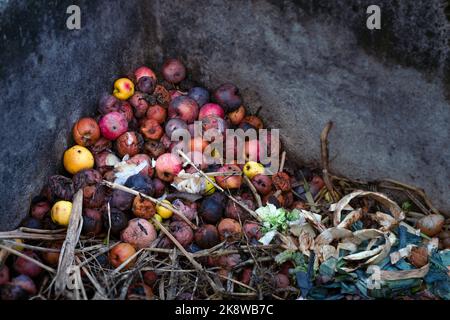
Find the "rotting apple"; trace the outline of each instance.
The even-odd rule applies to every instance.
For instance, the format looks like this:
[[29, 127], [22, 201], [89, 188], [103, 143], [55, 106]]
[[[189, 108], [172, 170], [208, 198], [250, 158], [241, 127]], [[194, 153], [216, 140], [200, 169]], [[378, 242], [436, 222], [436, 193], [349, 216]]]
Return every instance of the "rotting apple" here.
[[125, 229], [128, 223], [128, 219], [126, 215], [122, 211], [115, 208], [111, 208], [110, 213], [110, 215], [108, 215], [108, 211], [106, 209], [103, 213], [103, 216], [104, 226], [106, 230], [110, 230], [113, 235], [119, 235], [122, 230]]
[[147, 109], [146, 116], [147, 119], [153, 119], [157, 121], [158, 123], [162, 125], [166, 120], [167, 116], [167, 112], [166, 109], [161, 106], [156, 104], [156, 105], [151, 106]]
[[180, 60], [176, 59], [167, 59], [163, 65], [162, 70], [162, 74], [165, 80], [171, 83], [178, 83], [182, 81], [186, 76], [186, 69], [182, 62]]
[[105, 115], [100, 119], [99, 124], [100, 129], [102, 136], [109, 140], [114, 140], [124, 133], [128, 130], [128, 121], [122, 113], [118, 112], [112, 112]]
[[222, 118], [226, 117], [223, 108], [219, 105], [215, 103], [206, 103], [200, 108], [198, 116], [198, 120], [202, 120], [207, 117], [210, 116], [216, 116]]
[[177, 241], [184, 247], [188, 247], [192, 242], [194, 238], [194, 234], [192, 229], [186, 222], [182, 221], [174, 221], [170, 223], [169, 228], [170, 233], [174, 236]]
[[138, 218], [134, 218], [129, 221], [127, 226], [121, 233], [121, 237], [122, 241], [126, 242], [132, 245], [137, 249], [148, 248], [156, 238], [157, 234], [155, 229], [153, 225], [148, 221], [144, 219]]
[[101, 136], [100, 129], [96, 121], [92, 118], [86, 117], [87, 118], [82, 118], [76, 122], [74, 126], [72, 131], [73, 137], [75, 141], [78, 145], [86, 146], [90, 146], [96, 143]]
[[128, 178], [125, 183], [125, 186], [146, 195], [153, 196], [154, 192], [154, 187], [152, 179], [146, 175], [140, 174], [133, 175]]
[[164, 131], [160, 124], [156, 120], [152, 119], [145, 119], [142, 124], [140, 128], [140, 131], [145, 138], [148, 139], [152, 140], [156, 140], [160, 139], [163, 135]]
[[83, 222], [82, 231], [84, 235], [90, 236], [94, 236], [98, 235], [102, 232], [103, 226], [102, 212], [96, 209], [84, 208], [83, 211]]
[[44, 218], [48, 213], [50, 211], [51, 207], [50, 203], [46, 201], [41, 201], [32, 205], [31, 210], [31, 216], [35, 218], [40, 220]]
[[216, 176], [215, 179], [217, 184], [224, 189], [238, 189], [240, 188], [242, 184], [242, 180], [241, 171], [239, 167], [237, 165], [233, 164], [226, 164], [218, 169], [218, 172], [235, 173], [235, 175]]
[[210, 98], [208, 90], [202, 87], [194, 87], [189, 90], [188, 95], [191, 98], [195, 100], [200, 107], [207, 103], [208, 102]]
[[145, 116], [149, 106], [148, 102], [146, 101], [143, 93], [141, 92], [135, 92], [135, 93], [129, 100], [130, 103], [134, 109], [134, 116], [138, 119], [142, 118]]
[[158, 157], [155, 167], [158, 178], [164, 181], [168, 182], [172, 182], [175, 176], [181, 171], [182, 167], [182, 162], [179, 157], [174, 154], [170, 153], [165, 153]]
[[107, 93], [103, 93], [105, 94], [102, 94], [99, 100], [99, 104], [98, 111], [101, 115], [105, 115], [111, 112], [117, 112], [119, 109], [119, 100], [112, 95]]
[[[109, 260], [111, 264], [114, 268], [117, 268], [124, 263], [133, 256], [136, 252], [135, 248], [130, 244], [128, 243], [119, 243], [119, 244], [115, 246], [110, 250], [109, 255]], [[136, 260], [136, 258], [132, 258], [126, 265], [124, 269], [127, 269], [133, 266]]]
[[187, 123], [183, 120], [178, 118], [176, 118], [168, 120], [165, 126], [165, 134], [169, 139], [169, 141], [171, 141], [170, 138], [171, 138], [174, 131], [179, 129], [182, 130], [186, 130], [189, 128], [188, 127]]
[[213, 225], [209, 224], [205, 224], [200, 227], [200, 228], [196, 230], [194, 237], [195, 238], [195, 242], [200, 248], [204, 249], [208, 249], [216, 245], [220, 242], [220, 240], [217, 228]]
[[193, 123], [197, 119], [199, 111], [199, 107], [195, 100], [186, 96], [179, 96], [170, 102], [168, 109], [168, 114], [169, 118], [179, 118], [183, 120], [188, 124]]
[[130, 79], [126, 78], [119, 78], [121, 79], [117, 79], [114, 83], [114, 87], [113, 94], [117, 99], [123, 100], [126, 100], [131, 97], [134, 93], [134, 85], [132, 81]]
[[220, 237], [221, 240], [234, 241], [236, 241], [240, 239], [242, 235], [242, 230], [241, 226], [239, 222], [233, 219], [229, 218], [225, 218], [220, 221], [220, 222], [217, 227]]
[[156, 213], [155, 205], [149, 200], [138, 195], [139, 196], [136, 196], [133, 202], [132, 211], [135, 216], [139, 218], [146, 219], [151, 219]]
[[171, 99], [169, 91], [163, 86], [161, 85], [157, 85], [153, 93], [153, 95], [156, 99], [157, 103], [165, 107], [170, 103]]
[[[246, 220], [251, 218], [251, 216], [247, 211], [230, 199], [227, 201], [227, 205], [225, 211], [225, 217], [237, 220], [238, 221], [244, 222]], [[236, 201], [237, 200], [251, 210], [255, 209], [254, 201], [249, 199], [245, 199], [240, 196], [235, 196]]]
[[140, 153], [144, 142], [142, 136], [135, 132], [131, 131], [126, 132], [117, 138], [115, 142], [115, 148], [119, 156], [123, 158], [127, 154], [131, 157], [139, 153]]
[[[42, 273], [43, 269], [39, 265], [34, 262], [23, 257], [17, 257], [13, 265], [14, 270], [20, 274], [23, 274], [33, 278], [38, 276]], [[24, 251], [23, 254], [35, 260], [40, 262], [41, 261], [37, 254], [35, 252], [29, 251]]]
[[218, 87], [214, 92], [213, 96], [216, 102], [221, 106], [222, 106], [227, 113], [232, 112], [239, 108], [242, 104], [242, 100], [240, 96], [239, 89], [233, 84], [229, 83], [225, 83]]
[[251, 181], [255, 188], [261, 195], [265, 195], [269, 193], [272, 189], [272, 179], [267, 175], [262, 174], [258, 174], [251, 179]]

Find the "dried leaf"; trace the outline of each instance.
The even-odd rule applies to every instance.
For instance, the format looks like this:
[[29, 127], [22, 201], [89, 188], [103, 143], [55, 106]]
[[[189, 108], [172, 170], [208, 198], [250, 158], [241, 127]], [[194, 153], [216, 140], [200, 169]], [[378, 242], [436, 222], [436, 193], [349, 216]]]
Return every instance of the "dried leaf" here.
[[404, 213], [397, 203], [396, 203], [383, 194], [382, 193], [359, 190], [347, 195], [340, 200], [336, 205], [334, 213], [333, 222], [335, 226], [339, 225], [341, 221], [341, 213], [344, 208], [349, 204], [352, 199], [365, 196], [372, 198], [379, 202], [384, 206], [392, 213], [394, 218], [398, 221], [402, 221], [405, 217]]

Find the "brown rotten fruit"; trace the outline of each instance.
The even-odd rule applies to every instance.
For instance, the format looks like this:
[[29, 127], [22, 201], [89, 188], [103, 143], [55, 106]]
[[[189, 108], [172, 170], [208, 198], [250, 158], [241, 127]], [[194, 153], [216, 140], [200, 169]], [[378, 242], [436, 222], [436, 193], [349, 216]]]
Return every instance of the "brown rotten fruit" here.
[[104, 226], [106, 230], [110, 229], [111, 233], [114, 235], [119, 235], [120, 232], [127, 227], [128, 221], [127, 216], [121, 211], [117, 209], [113, 208], [111, 208], [110, 213], [110, 217], [107, 212], [106, 210], [103, 214], [103, 216]]
[[132, 245], [137, 249], [145, 248], [149, 247], [156, 238], [157, 234], [155, 229], [153, 225], [145, 219], [136, 218], [129, 221], [128, 225], [121, 233], [121, 237], [122, 241], [126, 242]]
[[276, 189], [279, 190], [284, 191], [282, 192], [291, 190], [291, 185], [290, 178], [288, 174], [284, 172], [276, 172], [272, 177], [272, 182]]
[[265, 195], [269, 193], [272, 189], [272, 179], [268, 176], [263, 174], [259, 174], [255, 176], [250, 180], [256, 189], [261, 195]]
[[157, 85], [154, 90], [153, 95], [156, 99], [159, 104], [165, 107], [170, 103], [171, 97], [169, 92], [165, 87], [161, 85]]
[[156, 212], [155, 205], [149, 200], [138, 195], [134, 199], [132, 209], [134, 215], [139, 218], [148, 219], [152, 218], [155, 214]]
[[243, 227], [245, 235], [246, 235], [249, 240], [254, 240], [252, 239], [259, 240], [262, 236], [262, 232], [260, 227], [258, 223], [254, 222], [246, 222]]
[[82, 118], [76, 122], [74, 126], [72, 131], [75, 142], [79, 145], [86, 146], [90, 146], [96, 143], [100, 136], [100, 129], [95, 119], [91, 118]]
[[139, 153], [141, 149], [143, 144], [143, 140], [141, 136], [135, 132], [126, 132], [117, 138], [115, 142], [115, 148], [119, 156], [123, 158], [127, 154], [131, 157]]
[[72, 179], [66, 177], [61, 175], [54, 175], [49, 178], [44, 192], [48, 199], [52, 202], [59, 200], [64, 200], [71, 201], [74, 195], [74, 187]]
[[72, 179], [74, 186], [74, 190], [77, 191], [82, 188], [89, 186], [95, 185], [101, 182], [102, 180], [102, 175], [97, 170], [91, 169], [87, 169], [79, 172], [74, 175]]
[[149, 106], [148, 102], [145, 100], [144, 95], [142, 92], [135, 92], [135, 94], [131, 97], [129, 101], [132, 106], [134, 109], [134, 116], [138, 119], [142, 118], [145, 116]]
[[241, 226], [238, 221], [228, 218], [224, 218], [219, 224], [217, 228], [220, 236], [221, 240], [235, 241], [240, 239], [242, 235], [242, 230]]
[[150, 156], [151, 157], [157, 159], [158, 157], [166, 152], [166, 149], [163, 143], [158, 140], [149, 140], [145, 142], [144, 147], [144, 152]]
[[[61, 252], [46, 251], [48, 252], [42, 252], [41, 256], [45, 263], [53, 267], [57, 266], [59, 261], [60, 253]], [[52, 242], [48, 247], [49, 249], [60, 250], [62, 246], [62, 242], [58, 241], [59, 242]]]
[[184, 247], [188, 247], [192, 242], [194, 238], [194, 234], [192, 229], [191, 228], [186, 222], [182, 221], [175, 221], [171, 223], [170, 222], [169, 228], [170, 232], [180, 244]]
[[96, 209], [84, 208], [83, 211], [83, 223], [82, 230], [83, 234], [87, 235], [88, 236], [95, 236], [101, 233], [103, 228], [103, 225], [102, 212]]
[[[239, 221], [239, 220], [243, 222], [251, 218], [251, 216], [247, 211], [230, 199], [229, 198], [225, 211], [225, 217], [233, 219]], [[235, 197], [239, 202], [243, 204], [251, 210], [255, 209], [254, 201], [250, 200], [251, 199], [246, 199], [240, 196], [235, 196]]]
[[195, 242], [200, 248], [204, 249], [208, 249], [216, 245], [220, 242], [219, 235], [217, 229], [214, 225], [206, 224], [202, 226], [197, 230], [196, 231], [194, 237], [195, 238]]
[[148, 139], [153, 140], [157, 140], [161, 138], [164, 133], [164, 131], [160, 124], [156, 120], [152, 119], [145, 119], [142, 123], [141, 128], [140, 126], [140, 131], [145, 138]]

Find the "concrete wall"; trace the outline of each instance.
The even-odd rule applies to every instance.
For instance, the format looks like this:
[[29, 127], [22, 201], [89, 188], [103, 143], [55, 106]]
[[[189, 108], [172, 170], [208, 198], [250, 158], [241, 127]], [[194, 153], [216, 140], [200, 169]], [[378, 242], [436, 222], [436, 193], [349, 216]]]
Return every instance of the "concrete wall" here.
[[[0, 77], [3, 89], [0, 133], [4, 143], [0, 151], [0, 177], [2, 192], [0, 196], [0, 230], [12, 229], [26, 215], [30, 199], [39, 189], [46, 176], [58, 171], [63, 151], [70, 143], [70, 129], [76, 118], [93, 113], [100, 92], [111, 88], [113, 79], [141, 64], [157, 67], [168, 55], [183, 58], [195, 79], [212, 88], [224, 81], [232, 81], [240, 87], [247, 105], [253, 110], [263, 106], [260, 114], [272, 128], [280, 128], [290, 158], [301, 163], [318, 164], [320, 131], [328, 120], [333, 120], [335, 125], [330, 135], [331, 169], [335, 172], [355, 179], [372, 180], [388, 177], [416, 185], [425, 189], [439, 208], [450, 213], [450, 155], [449, 138], [450, 106], [447, 97], [448, 54], [447, 41], [447, 21], [441, 1], [381, 1], [383, 27], [382, 31], [368, 31], [365, 27], [365, 11], [368, 1], [269, 1], [110, 1], [106, 2], [78, 1], [47, 1], [41, 4], [10, 0], [0, 2], [0, 36], [2, 40], [0, 55]], [[82, 30], [69, 32], [65, 27], [66, 7], [72, 3], [80, 5], [82, 14]]]

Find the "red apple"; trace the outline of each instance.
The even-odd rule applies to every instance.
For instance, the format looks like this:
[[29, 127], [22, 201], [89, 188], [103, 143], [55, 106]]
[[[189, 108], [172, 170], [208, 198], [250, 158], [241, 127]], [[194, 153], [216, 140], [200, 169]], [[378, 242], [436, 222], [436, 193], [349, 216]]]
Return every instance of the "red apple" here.
[[100, 136], [100, 129], [95, 119], [91, 118], [82, 118], [76, 122], [74, 126], [72, 131], [75, 142], [79, 145], [86, 146], [90, 146], [96, 143]]
[[132, 164], [139, 165], [145, 161], [146, 165], [139, 173], [146, 176], [152, 177], [154, 171], [151, 164], [152, 162], [149, 156], [145, 154], [138, 154], [131, 157], [128, 161], [127, 159], [127, 163]]
[[201, 120], [209, 116], [216, 116], [222, 118], [224, 118], [225, 114], [223, 109], [220, 105], [213, 103], [205, 103], [200, 109], [198, 117], [198, 120]]
[[154, 105], [149, 107], [146, 113], [146, 118], [148, 119], [152, 119], [156, 120], [159, 124], [163, 124], [166, 120], [167, 116], [167, 112], [166, 109], [159, 105]]
[[[134, 247], [128, 243], [120, 243], [111, 249], [109, 253], [109, 260], [111, 264], [114, 268], [118, 267], [136, 253], [136, 251]], [[125, 269], [129, 268], [133, 266], [136, 259], [134, 258], [126, 265]]]
[[168, 109], [169, 118], [179, 118], [183, 120], [188, 124], [193, 123], [197, 119], [199, 110], [198, 104], [192, 99], [186, 96], [179, 96], [170, 102]]
[[165, 153], [160, 156], [156, 161], [156, 170], [158, 178], [164, 181], [168, 182], [172, 182], [175, 176], [181, 171], [182, 167], [182, 162], [178, 156], [171, 153]]
[[137, 83], [142, 77], [148, 77], [152, 78], [156, 83], [157, 79], [157, 78], [153, 70], [145, 66], [141, 66], [134, 71], [134, 75], [136, 79]]
[[178, 119], [171, 119], [166, 123], [165, 128], [165, 136], [168, 138], [166, 139], [168, 143], [166, 146], [168, 148], [171, 143], [171, 139], [170, 139], [174, 131], [178, 129], [187, 130], [188, 128], [188, 126], [184, 120]]
[[167, 59], [162, 68], [162, 74], [165, 80], [171, 83], [178, 83], [182, 81], [186, 76], [186, 71], [185, 67], [180, 60], [176, 59]]
[[128, 130], [128, 122], [122, 113], [118, 112], [111, 112], [102, 117], [99, 122], [99, 125], [102, 136], [109, 140], [114, 140], [124, 133]]
[[242, 183], [242, 179], [241, 172], [240, 168], [236, 165], [232, 164], [227, 164], [218, 169], [218, 172], [234, 172], [238, 173], [238, 175], [216, 176], [215, 179], [218, 185], [223, 188], [226, 189], [239, 189]]

